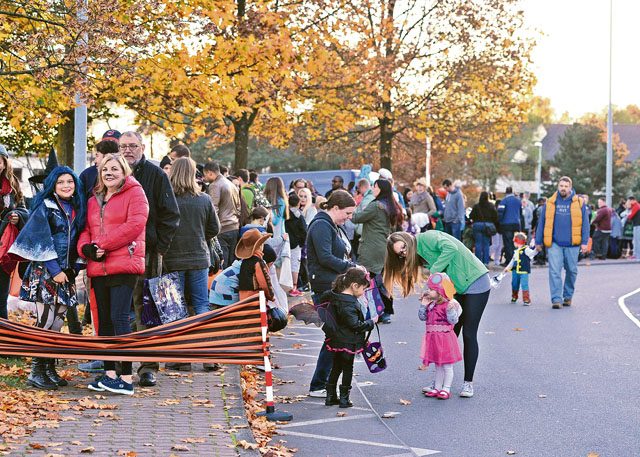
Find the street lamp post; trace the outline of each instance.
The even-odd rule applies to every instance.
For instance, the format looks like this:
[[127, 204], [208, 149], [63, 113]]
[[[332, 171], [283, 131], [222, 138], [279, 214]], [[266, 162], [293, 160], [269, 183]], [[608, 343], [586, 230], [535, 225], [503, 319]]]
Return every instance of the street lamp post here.
[[607, 137], [606, 160], [606, 187], [605, 191], [606, 195], [606, 203], [608, 207], [612, 207], [612, 192], [613, 170], [612, 132], [613, 128], [612, 107], [611, 95], [612, 93], [612, 48], [613, 8], [613, 0], [610, 0], [610, 19], [609, 66], [609, 97], [607, 123]]
[[536, 173], [537, 193], [537, 199], [541, 198], [542, 194], [541, 195], [542, 173], [542, 148], [543, 144], [539, 140], [533, 144], [538, 147], [538, 160]]
[[426, 136], [426, 151], [425, 172], [426, 186], [431, 186], [431, 145], [430, 134], [429, 129], [427, 129]]
[[[78, 174], [86, 168], [87, 144], [87, 107], [82, 93], [76, 93], [75, 100], [76, 106], [74, 112], [74, 155], [73, 168]], [[85, 26], [88, 20], [88, 0], [82, 0], [79, 4], [77, 15], [78, 21]], [[84, 31], [80, 39], [80, 45], [86, 50], [88, 43], [88, 33]], [[81, 71], [85, 71], [86, 58], [83, 54], [78, 61]]]

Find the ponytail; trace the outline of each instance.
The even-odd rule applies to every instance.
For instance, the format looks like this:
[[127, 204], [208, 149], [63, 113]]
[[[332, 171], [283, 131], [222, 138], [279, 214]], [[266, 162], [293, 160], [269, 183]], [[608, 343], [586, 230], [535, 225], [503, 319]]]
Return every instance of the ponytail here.
[[348, 269], [345, 273], [337, 276], [332, 285], [333, 292], [338, 293], [342, 293], [347, 289], [354, 283], [361, 286], [369, 286], [369, 275], [364, 271], [360, 268], [353, 267]]

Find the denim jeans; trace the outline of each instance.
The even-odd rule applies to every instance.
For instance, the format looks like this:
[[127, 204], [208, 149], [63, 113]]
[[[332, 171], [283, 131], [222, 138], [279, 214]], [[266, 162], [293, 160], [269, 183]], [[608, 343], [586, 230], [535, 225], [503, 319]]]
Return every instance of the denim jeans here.
[[500, 225], [500, 231], [502, 235], [504, 245], [505, 257], [505, 261], [508, 262], [513, 258], [514, 250], [514, 244], [513, 239], [516, 231], [520, 230], [519, 225], [515, 224]]
[[445, 222], [444, 225], [445, 233], [451, 235], [457, 239], [460, 240], [462, 239], [462, 223], [456, 222], [458, 223]]
[[529, 290], [529, 273], [518, 273], [514, 271], [512, 273], [512, 291], [517, 291], [521, 288], [524, 292]]
[[235, 259], [235, 249], [238, 242], [238, 230], [231, 230], [226, 232], [218, 234], [217, 238], [219, 242], [222, 249], [224, 258], [223, 269], [228, 267], [232, 264]]
[[610, 237], [610, 233], [604, 233], [598, 230], [596, 230], [593, 235], [593, 247], [592, 251], [597, 258], [606, 258], [608, 251], [609, 241]]
[[[551, 299], [552, 303], [560, 303], [565, 299], [571, 299], [574, 293], [575, 286], [578, 270], [578, 258], [580, 251], [580, 246], [563, 247], [559, 246], [554, 242], [551, 247], [547, 249], [547, 257], [549, 265], [549, 280]], [[565, 277], [563, 286], [562, 273], [563, 267], [565, 270]]]
[[475, 222], [473, 225], [473, 232], [475, 244], [475, 255], [483, 264], [487, 265], [490, 260], [490, 246], [491, 238], [482, 232], [488, 223], [482, 222]]
[[[131, 333], [130, 317], [131, 304], [134, 290], [130, 286], [123, 285], [108, 287], [103, 277], [96, 277], [92, 279], [92, 285], [96, 299], [98, 312], [99, 332], [99, 336], [115, 336]], [[132, 362], [122, 362], [122, 374], [127, 375], [132, 375]], [[105, 370], [116, 370], [116, 362], [112, 361], [104, 361]]]
[[[316, 366], [310, 385], [310, 391], [316, 391], [325, 389], [333, 366], [334, 354], [330, 351], [327, 350], [326, 343], [323, 342], [318, 358]], [[312, 296], [313, 302], [317, 305], [321, 293], [314, 293]]]
[[195, 314], [201, 314], [209, 311], [208, 288], [208, 268], [201, 269], [180, 271], [178, 272], [187, 304], [193, 307]]

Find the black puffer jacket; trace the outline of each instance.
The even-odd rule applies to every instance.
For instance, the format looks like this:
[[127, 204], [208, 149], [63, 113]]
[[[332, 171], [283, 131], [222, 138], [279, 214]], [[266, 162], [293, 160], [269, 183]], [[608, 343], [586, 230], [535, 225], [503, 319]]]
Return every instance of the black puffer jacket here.
[[347, 349], [351, 351], [361, 350], [364, 346], [366, 333], [374, 328], [374, 323], [371, 319], [365, 320], [360, 304], [355, 296], [334, 292], [330, 290], [324, 293], [321, 297], [321, 302], [330, 302], [332, 307], [332, 312], [336, 319], [336, 331], [327, 333], [327, 344], [333, 349]]
[[309, 225], [306, 241], [307, 247], [307, 266], [312, 290], [317, 293], [321, 293], [330, 289], [335, 278], [349, 268], [356, 265], [352, 262], [346, 259], [346, 247], [338, 233], [340, 229], [326, 212], [320, 211]]
[[147, 253], [156, 253], [165, 254], [169, 247], [180, 222], [180, 214], [174, 193], [167, 175], [159, 167], [147, 161], [144, 155], [133, 170], [133, 175], [143, 188], [149, 204], [149, 213], [146, 226], [146, 247]]

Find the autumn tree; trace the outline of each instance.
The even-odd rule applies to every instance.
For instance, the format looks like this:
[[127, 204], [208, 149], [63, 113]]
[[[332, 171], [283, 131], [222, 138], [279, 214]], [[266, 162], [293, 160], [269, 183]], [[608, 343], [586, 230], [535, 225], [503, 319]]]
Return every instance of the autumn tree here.
[[422, 144], [428, 129], [435, 153], [458, 152], [484, 152], [502, 143], [514, 122], [520, 122], [527, 106], [527, 97], [534, 81], [529, 65], [529, 55], [533, 43], [523, 31], [523, 16], [515, 0], [468, 1], [366, 0], [354, 2], [326, 0], [326, 6], [317, 10], [316, 18], [322, 18], [329, 11], [333, 16], [328, 20], [318, 21], [319, 36], [314, 41], [308, 63], [308, 76], [304, 94], [311, 109], [302, 117], [311, 138], [330, 144], [355, 134], [369, 138], [367, 154], [378, 153], [380, 166], [391, 168], [400, 137], [412, 138]]
[[299, 84], [295, 69], [298, 59], [291, 37], [296, 28], [290, 19], [298, 3], [286, 4], [278, 1], [222, 0], [196, 0], [183, 4], [171, 6], [177, 14], [181, 11], [189, 26], [181, 29], [161, 52], [139, 62], [133, 73], [123, 78], [119, 91], [123, 103], [137, 112], [140, 117], [171, 136], [178, 136], [188, 143], [206, 136], [212, 146], [233, 140], [235, 148], [235, 168], [247, 167], [250, 131], [255, 131], [256, 137], [269, 139], [276, 145], [285, 145], [291, 134], [288, 109], [292, 106], [292, 95]]
[[153, 43], [164, 43], [170, 38], [163, 33], [162, 21], [171, 19], [159, 16], [161, 0], [137, 0], [89, 1], [86, 10], [81, 1], [37, 0], [0, 0], [0, 136], [20, 152], [44, 152], [56, 143], [64, 163], [73, 163], [73, 109], [76, 105], [75, 96], [80, 93], [96, 117], [104, 114], [113, 89], [113, 83], [124, 70], [131, 67], [146, 51], [153, 51]]

